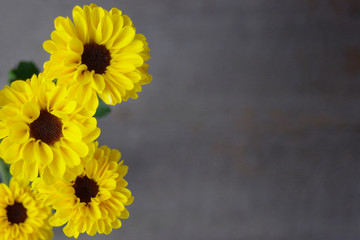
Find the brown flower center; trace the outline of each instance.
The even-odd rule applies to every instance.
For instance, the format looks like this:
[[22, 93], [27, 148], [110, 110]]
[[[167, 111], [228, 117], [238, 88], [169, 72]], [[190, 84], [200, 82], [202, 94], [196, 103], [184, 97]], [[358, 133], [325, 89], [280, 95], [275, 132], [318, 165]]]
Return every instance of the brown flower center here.
[[84, 50], [82, 55], [81, 58], [82, 63], [86, 65], [89, 71], [90, 71], [94, 70], [96, 74], [101, 74], [105, 73], [106, 69], [110, 64], [111, 57], [110, 52], [104, 45], [99, 45], [95, 43], [89, 43], [84, 45]]
[[75, 194], [80, 200], [80, 202], [84, 202], [88, 203], [91, 202], [91, 198], [97, 197], [96, 196], [99, 191], [99, 187], [96, 182], [92, 179], [89, 179], [86, 175], [83, 177], [77, 177], [73, 186], [73, 187], [75, 190]]
[[12, 224], [17, 224], [25, 222], [25, 221], [27, 218], [27, 211], [23, 204], [18, 202], [14, 202], [14, 205], [8, 205], [6, 208], [7, 215], [8, 221]]
[[44, 142], [49, 145], [52, 145], [62, 137], [62, 123], [60, 119], [59, 118], [44, 110], [41, 110], [40, 113], [39, 117], [29, 125], [30, 131], [30, 137], [32, 137], [36, 139], [36, 140], [40, 140]]

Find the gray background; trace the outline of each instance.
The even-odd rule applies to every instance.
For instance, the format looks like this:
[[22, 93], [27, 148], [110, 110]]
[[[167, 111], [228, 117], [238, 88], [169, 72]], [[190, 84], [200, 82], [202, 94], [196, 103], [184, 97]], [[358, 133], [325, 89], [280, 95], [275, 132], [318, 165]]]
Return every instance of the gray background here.
[[[151, 50], [150, 70], [154, 82], [144, 87], [139, 99], [123, 103], [113, 108], [113, 112], [98, 122], [103, 132], [98, 141], [121, 151], [130, 171], [126, 178], [135, 197], [135, 203], [129, 207], [131, 218], [123, 222], [123, 227], [108, 236], [97, 235], [94, 239], [192, 239], [196, 240], [319, 239], [360, 239], [360, 147], [359, 103], [360, 99], [360, 3], [355, 0], [314, 0], [292, 1], [246, 0], [185, 0], [181, 1], [149, 0], [95, 1], [106, 9], [117, 7], [131, 17], [138, 31], [147, 36]], [[55, 16], [70, 16], [74, 5], [89, 2], [66, 0], [13, 0], [3, 2], [0, 11], [0, 75], [2, 85], [6, 84], [7, 71], [21, 60], [34, 60], [40, 67], [49, 56], [42, 48], [42, 41], [49, 39]], [[61, 229], [57, 229], [55, 239], [64, 239]], [[79, 239], [90, 239], [85, 235]]]

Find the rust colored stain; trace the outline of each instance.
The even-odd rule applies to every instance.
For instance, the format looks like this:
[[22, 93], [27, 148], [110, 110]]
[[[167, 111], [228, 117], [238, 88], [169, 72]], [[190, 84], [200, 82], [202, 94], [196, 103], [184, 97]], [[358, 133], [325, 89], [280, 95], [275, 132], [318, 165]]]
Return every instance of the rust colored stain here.
[[317, 0], [307, 0], [308, 5], [310, 10], [312, 11], [316, 11], [318, 8], [319, 4]]
[[[266, 136], [271, 135], [281, 136], [287, 139], [295, 142], [302, 141], [306, 138], [311, 135], [313, 131], [318, 130], [320, 131], [328, 129], [359, 129], [359, 126], [337, 116], [333, 116], [325, 113], [309, 112], [297, 113], [276, 109], [268, 110], [268, 118], [261, 120], [257, 118], [250, 117], [246, 117], [247, 110], [244, 111], [244, 115], [241, 121], [236, 121], [236, 124], [241, 134], [247, 138], [247, 144], [255, 144], [260, 141]], [[254, 116], [255, 112], [249, 115]]]
[[286, 112], [276, 111], [270, 112], [270, 116], [273, 121], [269, 121], [268, 123], [264, 124], [266, 127], [265, 132], [267, 128], [269, 133], [270, 133], [285, 137], [285, 138], [294, 142], [301, 142], [311, 135], [315, 131], [326, 131], [330, 129], [335, 129], [340, 131], [350, 129], [358, 132], [359, 126], [357, 123], [351, 123], [346, 119], [344, 119], [338, 116], [334, 116], [322, 113], [302, 113], [297, 115], [290, 118]]
[[257, 164], [248, 160], [246, 156], [247, 155], [246, 151], [243, 147], [238, 144], [234, 144], [229, 142], [218, 142], [214, 144], [213, 143], [212, 149], [213, 153], [217, 155], [221, 156], [232, 161], [233, 165], [236, 168], [233, 168], [237, 170], [243, 175], [259, 175], [263, 173], [262, 167]]
[[[325, 112], [311, 111], [298, 112], [290, 109], [279, 109], [275, 108], [265, 111], [258, 111], [249, 107], [239, 111], [238, 114], [234, 114], [234, 129], [239, 137], [239, 141], [235, 142], [231, 140], [227, 141], [226, 139], [214, 143], [211, 147], [213, 154], [218, 156], [222, 159], [231, 162], [235, 170], [240, 174], [244, 176], [260, 176], [269, 174], [264, 166], [256, 160], [265, 156], [260, 151], [269, 151], [267, 145], [272, 145], [277, 146], [283, 142], [291, 146], [304, 145], [307, 141], [311, 140], [314, 135], [320, 132], [335, 131], [358, 131], [359, 127], [357, 123], [353, 123], [347, 119], [331, 114]], [[310, 154], [312, 157], [317, 153], [306, 149], [303, 155]]]
[[271, 118], [275, 120], [274, 129], [282, 132], [291, 133], [302, 132], [308, 129], [322, 128], [323, 127], [334, 125], [335, 123], [333, 119], [330, 116], [318, 113], [319, 114], [313, 114], [299, 115], [291, 119], [287, 116], [285, 112], [274, 111], [270, 113]]
[[249, 108], [245, 108], [241, 113], [236, 122], [236, 125], [243, 130], [251, 131], [255, 131], [258, 126], [257, 125], [255, 122], [256, 120], [256, 116], [255, 111], [251, 108], [247, 107]]
[[310, 11], [313, 12], [317, 11], [322, 5], [321, 4], [327, 3], [327, 5], [331, 8], [335, 15], [339, 16], [340, 17], [348, 16], [353, 18], [357, 18], [360, 17], [360, 1], [356, 0], [330, 0], [326, 1], [320, 0], [307, 0], [307, 4], [309, 8]]
[[345, 59], [345, 63], [347, 72], [354, 76], [359, 74], [360, 72], [360, 47], [350, 47], [346, 49], [344, 53]]
[[125, 120], [129, 118], [130, 116], [131, 118], [132, 112], [127, 108], [118, 108], [114, 109], [111, 110], [113, 110], [112, 114], [116, 119], [121, 120]]
[[330, 3], [333, 10], [336, 15], [342, 16], [359, 17], [360, 15], [360, 2], [357, 0], [330, 0]]

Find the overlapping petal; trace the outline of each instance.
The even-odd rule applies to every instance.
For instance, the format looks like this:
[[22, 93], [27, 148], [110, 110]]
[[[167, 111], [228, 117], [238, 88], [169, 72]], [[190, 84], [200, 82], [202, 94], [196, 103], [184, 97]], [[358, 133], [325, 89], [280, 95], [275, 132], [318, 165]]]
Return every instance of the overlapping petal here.
[[56, 210], [55, 214], [50, 219], [50, 224], [54, 226], [60, 226], [65, 225], [63, 230], [66, 236], [77, 238], [80, 233], [86, 233], [91, 236], [97, 233], [101, 233], [109, 234], [114, 229], [121, 227], [121, 223], [120, 219], [127, 219], [130, 215], [125, 207], [133, 202], [133, 197], [130, 191], [126, 188], [127, 184], [123, 177], [127, 174], [127, 166], [123, 165], [123, 161], [119, 162], [121, 155], [119, 151], [104, 146], [98, 147], [98, 143], [92, 142], [89, 146], [89, 153], [86, 157], [82, 158], [82, 164], [81, 171], [69, 178], [67, 181], [61, 180], [53, 184], [46, 184], [43, 179], [39, 178], [33, 182], [33, 188], [37, 194], [37, 197]]
[[[114, 8], [110, 12], [94, 4], [82, 6], [82, 8], [78, 6], [74, 7], [72, 16], [73, 22], [68, 18], [58, 17], [55, 21], [55, 29], [51, 35], [51, 39], [44, 42], [43, 46], [45, 50], [51, 54], [49, 61], [44, 64], [44, 72], [51, 78], [56, 78], [59, 84], [64, 85], [69, 85], [78, 92], [78, 101], [95, 103], [98, 95], [105, 103], [113, 105], [129, 99], [138, 97], [137, 93], [141, 91], [141, 86], [150, 82], [153, 78], [148, 73], [148, 64], [144, 63], [150, 58], [148, 44], [144, 35], [136, 33], [136, 29], [128, 16], [122, 14], [120, 10]], [[96, 104], [88, 104], [87, 108], [94, 108]], [[82, 88], [87, 90], [80, 90]]]
[[[96, 127], [97, 123], [93, 115], [95, 111], [89, 109], [78, 103], [69, 89], [62, 85], [57, 85], [41, 74], [25, 81], [16, 81], [11, 84], [0, 91], [0, 129], [0, 136], [2, 140], [0, 144], [0, 156], [7, 163], [14, 165], [10, 169], [12, 174], [16, 177], [31, 181], [35, 179], [39, 174], [46, 176], [45, 179], [54, 181], [58, 178], [63, 178], [67, 169], [76, 167], [80, 165], [80, 157], [85, 157], [88, 152], [88, 143], [96, 139], [100, 135], [100, 130]], [[54, 170], [58, 167], [59, 171]]]
[[[52, 226], [50, 225], [48, 220], [51, 215], [51, 211], [50, 207], [44, 206], [43, 202], [36, 199], [30, 188], [26, 183], [15, 179], [11, 179], [9, 187], [4, 184], [0, 184], [0, 240], [20, 239], [39, 240], [47, 240], [53, 238]], [[21, 217], [15, 214], [24, 214], [24, 210], [26, 213]]]

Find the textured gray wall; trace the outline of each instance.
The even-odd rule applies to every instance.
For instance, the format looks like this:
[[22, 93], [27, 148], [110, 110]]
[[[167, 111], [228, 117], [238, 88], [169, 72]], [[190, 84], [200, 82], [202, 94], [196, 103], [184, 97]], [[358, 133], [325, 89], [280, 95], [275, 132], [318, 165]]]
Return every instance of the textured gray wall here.
[[[94, 1], [107, 9], [117, 7], [132, 18], [137, 30], [147, 36], [151, 50], [150, 71], [153, 75], [153, 83], [144, 87], [139, 99], [120, 104], [114, 108], [112, 114], [99, 121], [102, 132], [99, 141], [121, 151], [130, 169], [127, 179], [136, 200], [130, 208], [131, 217], [123, 222], [123, 227], [108, 236], [98, 236], [93, 239], [136, 239], [253, 240], [310, 239], [360, 239], [360, 123], [359, 105], [360, 101], [360, 2], [353, 0], [329, 0], [279, 1], [257, 0], [190, 0], [178, 1], [154, 0], [102, 1]], [[14, 0], [3, 2], [0, 11], [0, 74], [2, 86], [6, 81], [7, 71], [21, 60], [33, 60], [40, 65], [49, 57], [42, 47], [42, 42], [48, 39], [53, 28], [53, 19], [57, 16], [70, 16], [74, 5], [86, 1], [58, 0]], [[55, 240], [64, 238], [59, 228]], [[86, 236], [79, 239], [90, 239]]]

